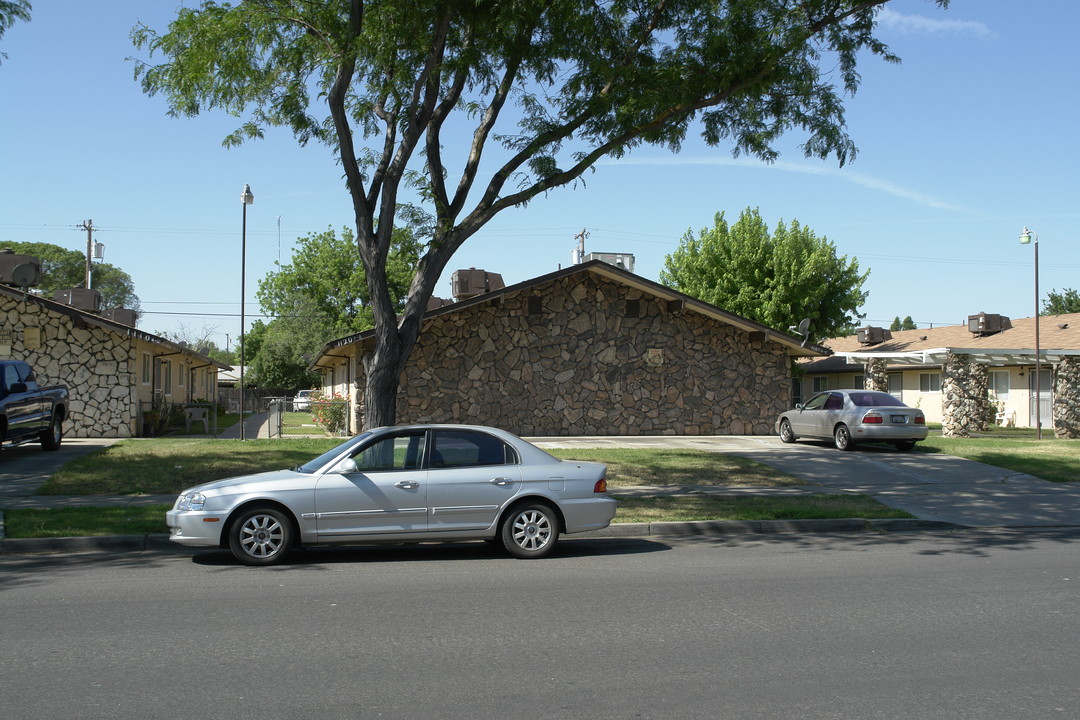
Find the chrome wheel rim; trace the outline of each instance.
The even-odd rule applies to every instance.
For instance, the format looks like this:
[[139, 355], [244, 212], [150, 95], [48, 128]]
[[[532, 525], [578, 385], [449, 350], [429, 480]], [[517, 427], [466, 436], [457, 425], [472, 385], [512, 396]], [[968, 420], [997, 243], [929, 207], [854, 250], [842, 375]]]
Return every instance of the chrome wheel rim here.
[[550, 518], [543, 512], [536, 510], [529, 510], [518, 515], [513, 523], [512, 536], [516, 545], [524, 550], [532, 552], [538, 551], [545, 547], [551, 539], [552, 531]]
[[792, 431], [790, 425], [787, 421], [781, 423], [780, 433], [783, 441], [789, 441], [792, 437]]
[[61, 426], [59, 422], [54, 421], [51, 428], [52, 434], [52, 439], [54, 444], [59, 444], [62, 437], [62, 433]]
[[841, 428], [836, 431], [836, 443], [839, 448], [843, 449], [847, 447], [849, 443], [848, 431], [844, 428]]
[[282, 549], [285, 536], [284, 528], [276, 518], [270, 515], [258, 514], [247, 519], [240, 528], [239, 537], [241, 547], [246, 554], [252, 557], [265, 559], [274, 555]]

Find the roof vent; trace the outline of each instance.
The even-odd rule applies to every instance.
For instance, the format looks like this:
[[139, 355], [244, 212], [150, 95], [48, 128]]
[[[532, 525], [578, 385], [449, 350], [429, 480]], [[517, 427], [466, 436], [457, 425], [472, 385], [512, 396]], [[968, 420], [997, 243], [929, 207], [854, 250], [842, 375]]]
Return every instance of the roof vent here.
[[505, 288], [502, 276], [496, 273], [490, 273], [481, 269], [471, 268], [467, 270], [456, 270], [452, 276], [452, 289], [455, 300], [460, 301], [474, 297], [481, 294]]
[[78, 309], [94, 313], [99, 313], [101, 308], [102, 296], [98, 290], [82, 288], [73, 288], [68, 290], [57, 291], [53, 297], [54, 300]]
[[892, 339], [892, 332], [881, 327], [872, 326], [868, 326], [857, 330], [857, 337], [860, 344], [867, 345], [871, 345], [878, 344], [888, 339]]
[[41, 264], [39, 259], [32, 256], [14, 253], [12, 249], [2, 249], [0, 253], [0, 283], [25, 288], [38, 285], [40, 281], [41, 271]]
[[980, 336], [985, 336], [992, 335], [1012, 327], [1010, 319], [1008, 317], [997, 314], [989, 314], [982, 312], [976, 315], [972, 315], [968, 316], [968, 330], [973, 334]]

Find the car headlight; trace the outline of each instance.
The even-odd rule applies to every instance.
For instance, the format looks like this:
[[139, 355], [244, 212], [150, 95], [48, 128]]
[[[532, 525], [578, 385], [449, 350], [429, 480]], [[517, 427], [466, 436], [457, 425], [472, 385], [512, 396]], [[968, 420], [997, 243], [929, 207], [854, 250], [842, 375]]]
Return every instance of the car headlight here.
[[194, 510], [198, 511], [203, 509], [207, 498], [201, 493], [196, 492], [183, 495], [182, 494], [178, 500], [176, 508], [180, 510]]

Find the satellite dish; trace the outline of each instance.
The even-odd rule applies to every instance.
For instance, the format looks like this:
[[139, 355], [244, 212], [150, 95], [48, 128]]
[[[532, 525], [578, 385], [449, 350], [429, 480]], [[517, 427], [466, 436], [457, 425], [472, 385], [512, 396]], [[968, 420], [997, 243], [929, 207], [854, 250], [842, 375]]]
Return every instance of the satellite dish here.
[[29, 263], [22, 263], [13, 268], [11, 275], [11, 280], [13, 284], [19, 287], [24, 288], [37, 285], [39, 281], [39, 274], [38, 267]]
[[789, 330], [801, 336], [806, 337], [807, 335], [810, 323], [810, 318], [804, 318], [799, 324], [797, 328], [795, 326], [791, 326]]

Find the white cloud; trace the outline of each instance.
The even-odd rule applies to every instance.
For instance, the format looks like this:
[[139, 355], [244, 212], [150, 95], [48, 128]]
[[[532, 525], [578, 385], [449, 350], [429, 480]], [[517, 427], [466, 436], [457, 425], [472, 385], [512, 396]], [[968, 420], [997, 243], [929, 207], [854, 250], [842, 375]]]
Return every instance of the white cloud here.
[[751, 158], [703, 157], [672, 156], [666, 157], [634, 159], [629, 158], [607, 161], [601, 164], [620, 165], [653, 165], [676, 166], [680, 165], [725, 166], [782, 171], [806, 175], [825, 176], [847, 181], [863, 187], [910, 201], [921, 206], [952, 212], [971, 214], [972, 210], [873, 176], [848, 169], [781, 161], [768, 164]]
[[918, 15], [903, 14], [886, 7], [880, 10], [878, 14], [878, 21], [881, 27], [897, 31], [906, 34], [929, 35], [956, 34], [992, 39], [998, 37], [997, 33], [984, 23], [976, 21], [953, 19], [936, 19]]

